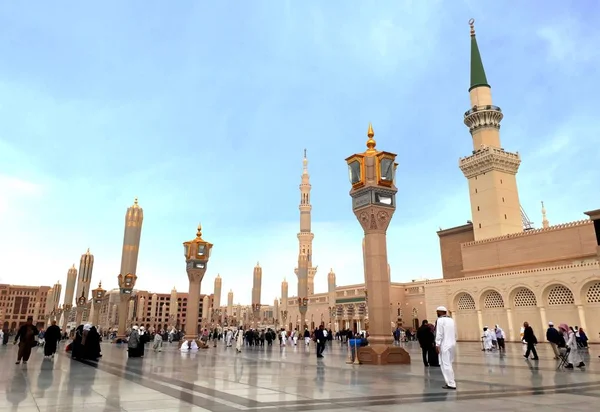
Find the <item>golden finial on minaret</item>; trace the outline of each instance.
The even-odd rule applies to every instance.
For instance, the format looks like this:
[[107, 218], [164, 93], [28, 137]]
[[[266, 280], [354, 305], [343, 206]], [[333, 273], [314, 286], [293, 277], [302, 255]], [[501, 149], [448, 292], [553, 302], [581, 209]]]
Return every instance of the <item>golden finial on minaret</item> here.
[[366, 144], [368, 149], [367, 148], [367, 152], [375, 152], [376, 142], [373, 137], [374, 137], [374, 133], [373, 128], [371, 122], [369, 122], [368, 131], [367, 135], [368, 139]]
[[548, 228], [549, 226], [549, 222], [546, 215], [546, 211], [543, 200], [541, 203], [542, 207], [542, 218], [543, 218], [542, 222], [543, 228]]
[[99, 282], [99, 286], [97, 287], [101, 288], [102, 286], [102, 284], [100, 280]]
[[88, 246], [87, 250], [86, 255], [89, 255], [90, 254], [90, 250]]
[[202, 236], [202, 227], [200, 223], [199, 224], [197, 228], [197, 237], [199, 240]]
[[134, 207], [138, 207], [138, 198], [137, 195], [134, 199], [134, 205], [133, 205]]
[[475, 20], [472, 18], [468, 21], [470, 28], [470, 34], [471, 36], [475, 36], [475, 32], [474, 25]]

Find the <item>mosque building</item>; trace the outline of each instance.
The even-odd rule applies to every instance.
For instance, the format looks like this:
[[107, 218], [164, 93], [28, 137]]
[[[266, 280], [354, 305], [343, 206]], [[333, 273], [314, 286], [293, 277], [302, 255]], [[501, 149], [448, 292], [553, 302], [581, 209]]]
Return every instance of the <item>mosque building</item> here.
[[[516, 176], [521, 162], [520, 154], [503, 149], [500, 139], [500, 124], [503, 119], [502, 110], [493, 104], [490, 84], [486, 76], [473, 25], [471, 20], [470, 108], [464, 115], [464, 122], [472, 136], [473, 148], [471, 155], [459, 159], [459, 167], [468, 181], [472, 219], [466, 225], [438, 231], [442, 264], [443, 278], [392, 284], [390, 291], [390, 311], [396, 323], [389, 326], [417, 327], [420, 319], [436, 319], [436, 306], [445, 305], [456, 321], [459, 340], [479, 340], [483, 326], [499, 324], [506, 331], [508, 340], [518, 340], [522, 323], [527, 320], [539, 336], [543, 336], [549, 322], [576, 325], [586, 330], [590, 340], [599, 340], [600, 324], [592, 321], [600, 316], [600, 210], [585, 212], [586, 219], [551, 226], [542, 203], [543, 228], [533, 229], [521, 207]], [[337, 286], [333, 268], [328, 275], [328, 292], [311, 294], [308, 299], [307, 326], [313, 328], [319, 324], [330, 325], [334, 329], [349, 328], [355, 330], [368, 329], [368, 314], [364, 284]], [[310, 231], [310, 184], [305, 157], [301, 187], [300, 249], [307, 248], [310, 256], [313, 235]], [[284, 279], [278, 310], [279, 325], [290, 329], [301, 327], [298, 297], [287, 297], [287, 283]]]

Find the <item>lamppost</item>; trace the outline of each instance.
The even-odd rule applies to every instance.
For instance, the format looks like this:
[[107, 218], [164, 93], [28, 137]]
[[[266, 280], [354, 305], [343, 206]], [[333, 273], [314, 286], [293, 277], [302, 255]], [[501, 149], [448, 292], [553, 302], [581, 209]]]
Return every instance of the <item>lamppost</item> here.
[[391, 280], [388, 270], [386, 232], [396, 207], [395, 196], [398, 190], [395, 185], [396, 154], [377, 150], [372, 125], [369, 124], [367, 135], [367, 151], [347, 157], [351, 188], [350, 193], [353, 211], [364, 231], [364, 264], [366, 289], [377, 298], [369, 300], [370, 328], [369, 346], [360, 348], [358, 356], [361, 363], [370, 364], [410, 363], [410, 357], [404, 349], [392, 345], [393, 339], [389, 331], [391, 317], [389, 309]]
[[189, 283], [189, 287], [186, 318], [186, 333], [184, 339], [181, 343], [186, 342], [190, 345], [192, 340], [197, 340], [198, 336], [198, 318], [200, 299], [199, 301], [201, 283], [205, 273], [213, 244], [202, 239], [202, 228], [199, 224], [197, 231], [196, 239], [191, 240], [183, 243], [186, 262], [186, 267]]
[[118, 329], [117, 338], [124, 338], [126, 334], [128, 315], [128, 303], [134, 288], [137, 277], [135, 274], [128, 273], [127, 275], [118, 274], [118, 282], [120, 290], [120, 302], [118, 312]]
[[101, 282], [99, 282], [98, 288], [92, 290], [92, 297], [93, 301], [92, 302], [94, 310], [94, 313], [92, 321], [93, 325], [99, 326], [99, 315], [101, 304], [105, 296], [106, 292], [102, 287]]

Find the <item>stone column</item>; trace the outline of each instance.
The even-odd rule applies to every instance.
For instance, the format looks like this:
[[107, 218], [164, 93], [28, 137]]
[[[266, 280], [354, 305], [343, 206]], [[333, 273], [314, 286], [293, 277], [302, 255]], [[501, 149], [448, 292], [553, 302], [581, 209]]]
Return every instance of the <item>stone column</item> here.
[[93, 314], [92, 324], [96, 326], [97, 327], [99, 326], [99, 322], [100, 308], [101, 304], [99, 303], [93, 303], [93, 309], [94, 307]]
[[128, 326], [130, 326], [130, 325], [133, 320], [135, 313], [134, 311], [135, 307], [135, 303], [133, 299], [130, 299], [128, 305], [128, 310], [127, 314]]
[[120, 297], [120, 301], [118, 313], [118, 329], [117, 338], [123, 338], [126, 336], [127, 328], [127, 318], [128, 304], [130, 296], [129, 294], [125, 294], [121, 293], [119, 297]]
[[200, 302], [200, 292], [202, 275], [193, 276], [189, 276], [189, 287], [187, 304], [186, 315], [186, 321], [185, 340], [195, 340], [198, 336], [198, 313]]
[[508, 330], [509, 334], [508, 337], [509, 341], [514, 341], [515, 339], [515, 334], [513, 324], [512, 309], [507, 307], [506, 312], [507, 310]]
[[209, 320], [210, 313], [210, 299], [208, 295], [205, 295], [202, 302], [202, 327], [206, 327]]
[[578, 312], [580, 321], [580, 328], [581, 328], [585, 331], [587, 330], [587, 326], [586, 322], [585, 313], [583, 305], [577, 305]]
[[483, 326], [482, 311], [478, 309], [477, 312], [478, 323], [479, 329], [479, 333], [481, 337], [481, 335], [483, 330]]
[[[545, 307], [541, 306], [540, 305], [539, 310], [542, 327], [542, 331], [544, 331], [548, 324], [546, 314]], [[545, 338], [545, 333], [544, 335], [544, 340]]]
[[138, 322], [144, 321], [146, 308], [145, 307], [145, 300], [144, 296], [141, 296], [138, 301], [137, 313], [136, 317]]
[[274, 300], [273, 307], [273, 314], [274, 324], [275, 328], [277, 328], [280, 322], [279, 321], [279, 301], [276, 297]]
[[306, 315], [308, 308], [308, 258], [306, 254], [300, 254], [298, 261], [298, 302], [300, 317], [300, 324], [299, 331], [302, 332], [307, 324]]

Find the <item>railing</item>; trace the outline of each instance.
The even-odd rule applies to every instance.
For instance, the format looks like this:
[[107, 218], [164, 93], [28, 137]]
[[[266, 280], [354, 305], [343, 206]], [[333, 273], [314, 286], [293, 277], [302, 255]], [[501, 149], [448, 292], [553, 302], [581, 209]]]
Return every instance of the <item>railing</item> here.
[[490, 110], [501, 112], [502, 112], [501, 108], [497, 106], [491, 105], [486, 105], [484, 106], [475, 106], [469, 110], [465, 112], [464, 116], [466, 117], [471, 114], [477, 112], [481, 111]]

